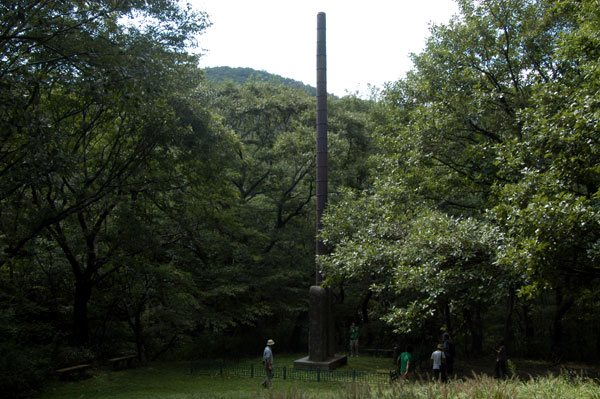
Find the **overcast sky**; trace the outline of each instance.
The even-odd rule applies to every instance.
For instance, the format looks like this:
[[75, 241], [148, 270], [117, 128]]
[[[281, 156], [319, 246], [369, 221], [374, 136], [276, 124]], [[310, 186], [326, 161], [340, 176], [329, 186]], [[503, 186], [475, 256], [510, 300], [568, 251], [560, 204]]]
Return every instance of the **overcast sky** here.
[[317, 13], [326, 12], [327, 46], [327, 82], [328, 92], [341, 96], [355, 92], [366, 93], [368, 83], [381, 88], [385, 82], [398, 80], [411, 68], [410, 53], [422, 51], [431, 23], [446, 23], [458, 10], [455, 0], [371, 0], [367, 1], [343, 0], [189, 0], [196, 9], [207, 11], [213, 24], [199, 40], [204, 55], [201, 59], [201, 67], [227, 66], [234, 67], [249, 67], [301, 81], [316, 87], [316, 63]]

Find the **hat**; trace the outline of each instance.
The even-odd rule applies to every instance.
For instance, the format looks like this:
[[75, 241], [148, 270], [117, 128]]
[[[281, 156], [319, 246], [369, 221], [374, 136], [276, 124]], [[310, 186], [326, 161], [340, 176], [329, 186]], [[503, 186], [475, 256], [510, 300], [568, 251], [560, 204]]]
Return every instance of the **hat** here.
[[267, 341], [267, 345], [273, 345], [276, 343], [271, 339], [270, 339]]
[[437, 347], [437, 349], [443, 349], [443, 345], [442, 344], [438, 344]]

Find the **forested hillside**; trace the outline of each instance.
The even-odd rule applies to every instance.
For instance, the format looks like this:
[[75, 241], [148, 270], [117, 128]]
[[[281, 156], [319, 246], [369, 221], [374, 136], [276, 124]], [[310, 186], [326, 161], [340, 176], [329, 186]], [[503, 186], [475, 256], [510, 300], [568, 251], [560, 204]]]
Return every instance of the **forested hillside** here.
[[209, 67], [204, 69], [207, 80], [218, 83], [221, 82], [231, 81], [242, 85], [250, 80], [255, 80], [259, 79], [264, 81], [301, 89], [311, 96], [316, 96], [316, 88], [298, 81], [289, 78], [285, 78], [278, 75], [272, 74], [265, 71], [261, 71], [250, 68], [243, 68], [239, 67], [235, 68], [224, 66], [219, 67]]
[[[0, 349], [0, 391], [15, 398], [44, 383], [56, 368], [85, 362], [97, 364], [122, 353], [136, 353], [143, 362], [159, 359], [196, 359], [260, 354], [266, 338], [276, 339], [278, 352], [306, 353], [308, 332], [308, 291], [315, 274], [315, 141], [316, 107], [313, 89], [291, 80], [244, 68], [201, 68], [201, 58], [188, 53], [194, 37], [207, 29], [208, 17], [180, 6], [178, 1], [73, 2], [22, 0], [0, 4]], [[337, 350], [346, 351], [348, 325], [353, 321], [361, 326], [360, 347], [385, 348], [409, 344], [428, 351], [449, 331], [460, 357], [487, 355], [504, 338], [511, 357], [598, 362], [600, 319], [600, 88], [600, 5], [592, 0], [459, 0], [460, 14], [446, 24], [432, 27], [424, 52], [413, 55], [414, 67], [406, 77], [383, 88], [380, 98], [367, 101], [353, 96], [328, 98], [329, 199], [323, 235], [330, 253], [318, 260], [334, 295]], [[143, 17], [139, 25], [126, 23], [132, 15]]]

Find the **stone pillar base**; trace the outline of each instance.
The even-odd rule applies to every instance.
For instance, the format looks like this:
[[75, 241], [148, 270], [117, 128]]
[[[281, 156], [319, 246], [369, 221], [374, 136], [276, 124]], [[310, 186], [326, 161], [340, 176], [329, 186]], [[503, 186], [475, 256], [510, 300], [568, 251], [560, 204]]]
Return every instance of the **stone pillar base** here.
[[318, 369], [323, 370], [333, 370], [338, 368], [347, 364], [347, 356], [343, 355], [339, 356], [335, 355], [330, 358], [323, 361], [311, 361], [308, 356], [294, 361], [294, 369], [303, 369], [314, 370]]

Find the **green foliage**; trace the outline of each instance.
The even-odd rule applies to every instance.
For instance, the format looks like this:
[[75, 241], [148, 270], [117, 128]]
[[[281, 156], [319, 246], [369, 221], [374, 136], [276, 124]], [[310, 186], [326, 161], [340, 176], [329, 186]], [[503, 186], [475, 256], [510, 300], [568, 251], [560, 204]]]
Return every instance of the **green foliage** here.
[[[252, 80], [240, 85], [230, 82], [206, 85], [205, 99], [220, 115], [222, 124], [236, 136], [239, 143], [235, 155], [228, 160], [232, 170], [227, 179], [234, 201], [220, 199], [220, 203], [229, 203], [211, 216], [219, 227], [214, 239], [221, 241], [213, 256], [208, 254], [200, 256], [204, 267], [201, 278], [203, 288], [197, 293], [210, 303], [215, 312], [203, 311], [203, 317], [211, 317], [203, 324], [207, 335], [213, 329], [234, 335], [242, 335], [260, 347], [265, 338], [248, 330], [262, 327], [291, 339], [280, 343], [300, 350], [305, 345], [302, 321], [306, 316], [307, 286], [314, 278], [314, 221], [315, 99], [301, 91], [273, 82]], [[333, 187], [343, 184], [362, 184], [361, 160], [367, 147], [366, 130], [368, 107], [357, 101], [331, 99], [332, 104], [330, 136], [333, 148], [339, 149], [331, 155], [332, 163], [344, 165], [332, 173]], [[198, 236], [206, 236], [206, 232], [193, 233], [195, 254], [203, 254], [207, 251], [199, 245]], [[229, 350], [238, 352], [250, 350], [247, 344]], [[206, 216], [191, 216], [188, 220], [206, 220]], [[234, 345], [230, 338], [227, 346]]]
[[597, 5], [587, 1], [584, 10], [576, 10], [558, 1], [555, 11], [573, 25], [558, 37], [556, 51], [552, 54], [561, 72], [560, 78], [539, 85], [533, 97], [534, 106], [523, 113], [524, 137], [519, 143], [511, 143], [500, 153], [499, 162], [503, 167], [501, 172], [515, 181], [500, 188], [501, 204], [495, 209], [497, 222], [505, 226], [509, 240], [502, 252], [502, 261], [520, 265], [536, 282], [555, 284], [566, 276], [597, 276], [596, 259], [596, 248], [599, 232], [597, 195], [599, 178], [597, 166], [598, 146], [594, 137], [598, 116], [597, 80], [590, 73], [597, 68], [597, 58], [593, 55], [598, 49], [598, 40], [589, 38], [590, 29], [598, 28], [596, 20], [590, 17]]
[[386, 310], [381, 316], [400, 332], [446, 328], [465, 322], [464, 334], [472, 337], [474, 349], [481, 348], [484, 314], [506, 300], [509, 305], [503, 335], [512, 337], [511, 322], [515, 293], [528, 314], [531, 299], [553, 296], [556, 302], [552, 332], [553, 348], [562, 346], [562, 320], [591, 285], [597, 284], [598, 216], [597, 78], [597, 5], [594, 1], [577, 8], [570, 2], [516, 0], [508, 1], [477, 1], [459, 0], [460, 14], [445, 25], [433, 26], [423, 53], [413, 55], [414, 69], [403, 79], [386, 87], [374, 118], [378, 121], [374, 136], [378, 153], [371, 158], [371, 183], [366, 190], [348, 190], [328, 210], [323, 236], [333, 252], [322, 259], [330, 283], [348, 278], [371, 279], [372, 290], [385, 298]]
[[[52, 297], [47, 288], [43, 286], [44, 278], [37, 273], [31, 272], [23, 280], [10, 282], [7, 273], [0, 273], [0, 348], [3, 354], [0, 360], [0, 389], [5, 397], [16, 398], [29, 394], [43, 385], [47, 372], [51, 368], [53, 353], [56, 349], [60, 333], [48, 310], [40, 300], [52, 301]], [[22, 260], [23, 265], [31, 266]]]
[[46, 374], [50, 366], [50, 360], [51, 354], [48, 349], [42, 346], [18, 343], [12, 340], [3, 340], [0, 345], [3, 355], [0, 364], [0, 385], [4, 397], [11, 398], [17, 398], [30, 395], [42, 386], [46, 378]]
[[[194, 63], [195, 59], [184, 54], [188, 37], [203, 30], [207, 23], [203, 14], [197, 14], [179, 8], [177, 2], [163, 1], [159, 3], [102, 1], [91, 4], [60, 2], [14, 1], [2, 5], [3, 36], [0, 49], [4, 61], [1, 68], [0, 107], [3, 134], [1, 140], [2, 152], [0, 197], [3, 202], [2, 222], [4, 231], [12, 231], [1, 236], [4, 257], [2, 263], [14, 256], [46, 227], [71, 215], [97, 201], [129, 177], [134, 164], [143, 163], [161, 139], [161, 118], [171, 113], [164, 111], [166, 97], [159, 94], [173, 89], [173, 76], [166, 65], [173, 63], [180, 70]], [[140, 28], [126, 27], [120, 23], [122, 17], [133, 14], [151, 21], [171, 21], [158, 30], [149, 23]], [[159, 89], [155, 83], [161, 81], [165, 86]], [[186, 82], [193, 85], [193, 79], [188, 75]]]
[[506, 282], [495, 276], [497, 270], [493, 266], [493, 250], [497, 241], [497, 231], [472, 219], [461, 219], [449, 218], [443, 214], [436, 213], [430, 214], [426, 213], [413, 219], [406, 239], [402, 243], [396, 256], [401, 260], [394, 268], [393, 283], [398, 295], [404, 295], [408, 290], [411, 301], [405, 307], [393, 309], [386, 319], [400, 331], [409, 332], [417, 319], [421, 321], [417, 324], [422, 324], [429, 318], [442, 316], [438, 313], [447, 305], [454, 311], [471, 308], [473, 304], [492, 303], [504, 297]]
[[[255, 81], [242, 85], [236, 85], [231, 82], [207, 87], [206, 99], [220, 115], [221, 123], [237, 137], [239, 145], [227, 162], [232, 168], [224, 181], [229, 187], [231, 197], [216, 202], [223, 205], [209, 215], [191, 214], [191, 221], [208, 220], [209, 226], [196, 225], [190, 240], [204, 268], [198, 277], [202, 287], [198, 292], [215, 312], [203, 312], [203, 317], [210, 316], [202, 323], [205, 328], [221, 331], [242, 331], [271, 319], [281, 322], [282, 314], [295, 315], [304, 308], [306, 294], [302, 284], [311, 269], [311, 247], [305, 244], [310, 239], [309, 206], [312, 202], [313, 152], [309, 128], [312, 99], [298, 90], [259, 81]], [[193, 212], [211, 209], [214, 198], [203, 207], [189, 207]], [[211, 254], [206, 251], [206, 243], [215, 245]], [[215, 231], [207, 235], [206, 227]]]
[[519, 374], [517, 372], [517, 368], [516, 363], [509, 359], [507, 361], [507, 365], [508, 371], [510, 375], [515, 377]]
[[[21, 1], [3, 4], [1, 21], [4, 34], [0, 42], [2, 58], [0, 94], [1, 130], [0, 199], [3, 208], [0, 215], [3, 285], [11, 289], [3, 309], [18, 315], [7, 320], [7, 342], [13, 347], [18, 377], [35, 384], [47, 371], [52, 345], [63, 346], [68, 341], [109, 352], [134, 349], [144, 356], [147, 347], [155, 356], [174, 341], [173, 330], [191, 331], [190, 313], [198, 309], [190, 299], [192, 290], [177, 291], [188, 277], [172, 267], [166, 251], [171, 243], [173, 231], [162, 229], [166, 224], [160, 201], [186, 183], [209, 190], [224, 184], [211, 184], [227, 171], [216, 164], [226, 158], [235, 140], [216, 124], [195, 95], [202, 73], [196, 69], [197, 58], [187, 54], [188, 40], [207, 26], [205, 16], [180, 7], [179, 2], [98, 2], [90, 3]], [[22, 322], [41, 313], [39, 337], [24, 334], [31, 330]], [[144, 23], [127, 25], [126, 17], [139, 18]], [[35, 350], [41, 363], [28, 361]], [[197, 174], [188, 173], [194, 168], [200, 168]], [[164, 335], [165, 325], [173, 329]]]
[[[14, 331], [27, 329], [22, 321], [41, 312], [49, 322], [37, 347], [70, 345], [69, 353], [89, 352], [100, 358], [134, 350], [145, 360], [174, 353], [196, 338], [223, 336], [200, 350], [205, 354], [220, 351], [229, 334], [241, 337], [228, 351], [253, 350], [247, 340], [262, 347], [264, 330], [295, 337], [289, 345], [304, 346], [302, 326], [306, 311], [306, 284], [313, 279], [314, 232], [312, 215], [314, 190], [314, 98], [295, 82], [279, 77], [257, 77], [240, 86], [230, 81], [218, 85], [204, 80], [223, 68], [205, 72], [197, 68], [198, 57], [187, 53], [198, 35], [210, 24], [205, 15], [177, 1], [59, 2], [15, 1], [1, 4], [0, 129], [0, 237], [2, 284], [9, 293], [1, 307], [8, 312], [6, 339], [17, 349], [38, 338], [26, 336], [23, 343], [16, 342]], [[369, 106], [356, 99], [346, 99], [332, 113], [332, 138], [339, 150], [332, 159], [344, 171], [333, 175], [337, 184], [360, 186], [366, 173], [362, 164], [368, 144], [365, 131]], [[55, 351], [53, 361], [78, 362]]]

